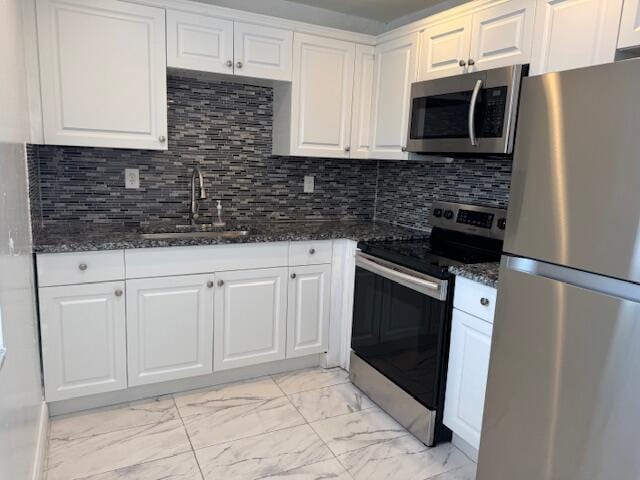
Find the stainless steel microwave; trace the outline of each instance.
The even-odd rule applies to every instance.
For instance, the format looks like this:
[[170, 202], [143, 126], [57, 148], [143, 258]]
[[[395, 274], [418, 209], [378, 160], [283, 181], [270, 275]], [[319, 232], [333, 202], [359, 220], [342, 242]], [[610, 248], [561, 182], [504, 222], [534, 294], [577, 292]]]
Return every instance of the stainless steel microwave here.
[[527, 66], [516, 65], [507, 67], [471, 73], [445, 78], [414, 83], [411, 90], [411, 111], [407, 145], [407, 151], [426, 154], [451, 154], [508, 155], [512, 154], [514, 141], [520, 90], [522, 78], [527, 72]]

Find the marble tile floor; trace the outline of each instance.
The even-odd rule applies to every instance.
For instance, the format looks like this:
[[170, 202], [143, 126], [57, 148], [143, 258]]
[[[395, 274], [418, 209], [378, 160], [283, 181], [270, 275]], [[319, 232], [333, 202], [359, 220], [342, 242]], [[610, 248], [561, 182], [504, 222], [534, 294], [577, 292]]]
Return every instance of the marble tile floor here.
[[475, 464], [450, 443], [428, 448], [418, 441], [349, 382], [348, 375], [344, 370], [314, 368], [140, 401], [52, 418], [45, 480], [276, 480], [475, 480]]

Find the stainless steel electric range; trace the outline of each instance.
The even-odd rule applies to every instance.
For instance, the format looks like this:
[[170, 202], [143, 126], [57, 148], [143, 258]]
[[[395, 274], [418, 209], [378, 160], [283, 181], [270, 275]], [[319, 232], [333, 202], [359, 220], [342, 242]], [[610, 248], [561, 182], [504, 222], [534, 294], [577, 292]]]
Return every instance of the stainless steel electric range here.
[[442, 423], [449, 347], [454, 277], [449, 271], [449, 266], [499, 261], [506, 222], [506, 210], [443, 202], [435, 202], [432, 209], [430, 222], [433, 227], [430, 239], [420, 241], [364, 242], [358, 244], [352, 333], [350, 374], [352, 382], [370, 396], [372, 400], [427, 445], [450, 439], [451, 433]]

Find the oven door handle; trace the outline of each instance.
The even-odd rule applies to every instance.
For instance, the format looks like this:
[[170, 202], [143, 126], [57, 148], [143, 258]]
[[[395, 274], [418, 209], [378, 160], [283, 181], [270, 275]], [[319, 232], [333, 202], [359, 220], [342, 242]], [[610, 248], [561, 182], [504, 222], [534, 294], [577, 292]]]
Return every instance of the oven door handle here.
[[[356, 265], [366, 270], [379, 275], [413, 290], [417, 291], [439, 300], [445, 300], [447, 293], [447, 281], [429, 280], [413, 275], [409, 273], [405, 273], [397, 269], [388, 267], [382, 264], [374, 258], [362, 253], [358, 252], [356, 259]], [[417, 271], [416, 274], [420, 275]]]
[[477, 81], [473, 90], [472, 96], [470, 101], [470, 105], [468, 117], [469, 138], [472, 146], [477, 146], [478, 144], [475, 132], [475, 120], [476, 104], [478, 96], [483, 84], [483, 80], [477, 80]]

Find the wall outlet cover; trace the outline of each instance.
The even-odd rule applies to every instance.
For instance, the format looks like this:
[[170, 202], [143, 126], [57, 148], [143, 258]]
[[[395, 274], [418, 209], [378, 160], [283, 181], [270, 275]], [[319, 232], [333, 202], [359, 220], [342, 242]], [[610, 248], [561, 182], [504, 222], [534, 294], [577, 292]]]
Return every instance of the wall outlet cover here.
[[140, 189], [139, 169], [125, 169], [125, 189]]
[[315, 188], [315, 177], [313, 176], [304, 176], [304, 193], [313, 193]]

